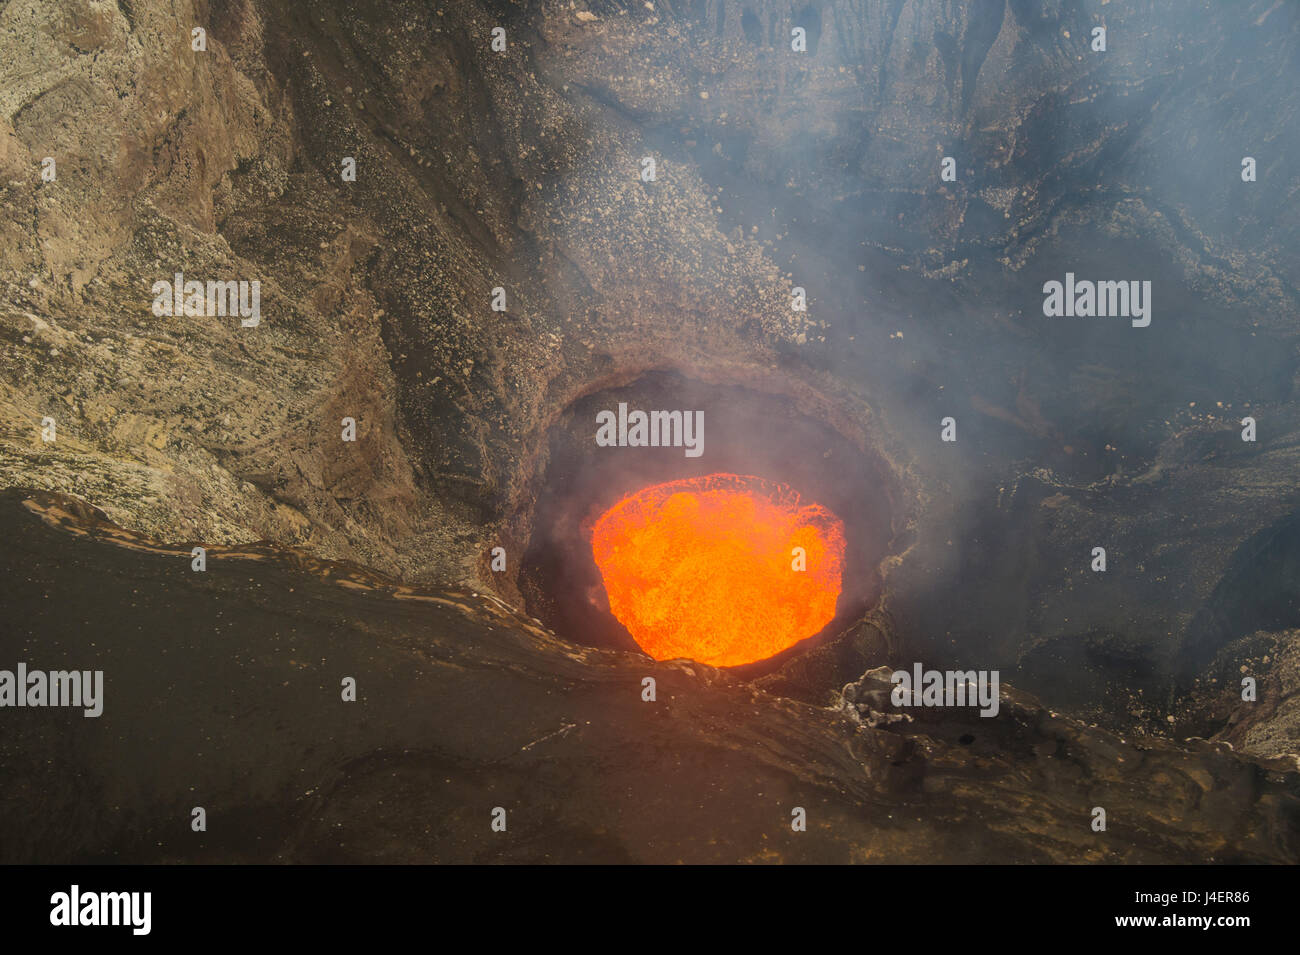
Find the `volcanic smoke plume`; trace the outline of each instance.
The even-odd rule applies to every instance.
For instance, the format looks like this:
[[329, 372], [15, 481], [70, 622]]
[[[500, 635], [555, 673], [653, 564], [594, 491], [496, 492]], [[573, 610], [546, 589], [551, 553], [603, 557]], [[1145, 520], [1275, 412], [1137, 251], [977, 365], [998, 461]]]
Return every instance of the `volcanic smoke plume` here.
[[717, 666], [733, 666], [766, 659], [821, 631], [835, 616], [845, 548], [843, 524], [823, 506], [802, 504], [796, 491], [749, 475], [716, 474], [651, 486], [622, 500], [596, 521], [592, 547], [614, 614], [645, 652], [657, 660], [687, 658]]

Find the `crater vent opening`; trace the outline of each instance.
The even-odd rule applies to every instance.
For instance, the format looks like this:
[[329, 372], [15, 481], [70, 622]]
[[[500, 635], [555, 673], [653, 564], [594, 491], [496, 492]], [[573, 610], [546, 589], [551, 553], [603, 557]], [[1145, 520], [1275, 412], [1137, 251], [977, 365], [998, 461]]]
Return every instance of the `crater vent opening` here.
[[[668, 372], [651, 372], [628, 384], [591, 393], [568, 407], [549, 433], [546, 465], [532, 509], [532, 530], [518, 576], [528, 611], [564, 638], [584, 645], [642, 651], [657, 659], [683, 658], [734, 669], [742, 677], [760, 676], [843, 632], [880, 599], [880, 564], [891, 552], [893, 510], [897, 495], [893, 472], [879, 455], [802, 408], [819, 402], [732, 385], [710, 384]], [[602, 411], [618, 417], [621, 404], [626, 418], [636, 411], [677, 411], [703, 415], [701, 454], [688, 455], [684, 446], [601, 446], [596, 439]]]

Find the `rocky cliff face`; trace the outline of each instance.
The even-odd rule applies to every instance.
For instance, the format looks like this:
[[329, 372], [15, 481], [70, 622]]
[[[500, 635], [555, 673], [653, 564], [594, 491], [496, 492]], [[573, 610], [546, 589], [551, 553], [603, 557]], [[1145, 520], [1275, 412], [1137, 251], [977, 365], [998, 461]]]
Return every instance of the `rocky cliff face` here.
[[[1300, 617], [1293, 583], [1300, 410], [1295, 398], [1300, 222], [1289, 158], [1300, 153], [1300, 12], [1286, 2], [1093, 4], [1050, 0], [574, 3], [8, 0], [0, 15], [0, 485], [73, 494], [131, 531], [171, 544], [267, 543], [361, 564], [408, 583], [490, 589], [521, 606], [515, 574], [491, 575], [485, 554], [498, 541], [521, 554], [534, 530], [533, 505], [558, 478], [550, 438], [577, 400], [660, 372], [785, 398], [891, 470], [876, 641], [840, 643], [772, 685], [825, 702], [890, 646], [906, 658], [1001, 667], [1053, 705], [1115, 727], [1182, 736], [1218, 733], [1232, 708], [1206, 688], [1260, 659], [1253, 635], [1288, 643]], [[1044, 317], [1041, 286], [1066, 276], [1153, 282], [1153, 322]], [[180, 272], [193, 279], [261, 281], [261, 321], [152, 313], [152, 284]], [[1289, 700], [1295, 655], [1275, 652], [1250, 671]], [[1260, 729], [1239, 744], [1295, 754], [1294, 733]], [[809, 311], [790, 311], [790, 287], [807, 288]], [[956, 418], [958, 442], [938, 440], [943, 417]], [[1258, 441], [1239, 440], [1244, 415], [1258, 420]], [[1107, 548], [1108, 572], [1090, 572], [1095, 546]], [[794, 25], [806, 30], [807, 53], [790, 51]], [[356, 420], [357, 441], [340, 441], [344, 417]], [[56, 420], [57, 442], [41, 440], [44, 418]], [[1242, 181], [1242, 158], [1255, 159], [1256, 181]], [[956, 180], [940, 178], [943, 157], [955, 159]]]

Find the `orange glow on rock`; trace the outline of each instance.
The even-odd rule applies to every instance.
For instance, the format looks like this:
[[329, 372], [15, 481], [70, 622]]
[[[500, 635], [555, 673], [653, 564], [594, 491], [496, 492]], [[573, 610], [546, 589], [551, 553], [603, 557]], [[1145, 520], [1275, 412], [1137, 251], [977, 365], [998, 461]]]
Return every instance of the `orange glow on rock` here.
[[[687, 658], [715, 666], [732, 666], [766, 659], [817, 633], [833, 619], [841, 582], [845, 545], [843, 522], [821, 505], [803, 504], [794, 490], [756, 477], [718, 474], [651, 486], [621, 500], [598, 519], [593, 530], [593, 556], [601, 573], [612, 612], [646, 653], [657, 660]], [[804, 548], [807, 569], [796, 571], [796, 548]]]

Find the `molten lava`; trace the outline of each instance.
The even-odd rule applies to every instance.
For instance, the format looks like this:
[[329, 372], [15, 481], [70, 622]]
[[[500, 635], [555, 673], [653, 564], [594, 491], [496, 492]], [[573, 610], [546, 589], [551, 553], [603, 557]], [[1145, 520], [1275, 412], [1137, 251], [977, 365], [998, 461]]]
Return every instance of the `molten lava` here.
[[843, 524], [824, 506], [802, 503], [794, 490], [756, 477], [716, 474], [651, 486], [625, 498], [600, 517], [593, 529], [593, 552], [615, 617], [626, 627], [641, 648], [655, 659], [688, 658], [719, 667], [761, 661], [820, 631], [834, 616], [841, 583], [845, 544]]

